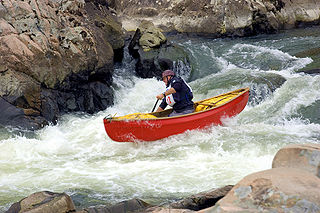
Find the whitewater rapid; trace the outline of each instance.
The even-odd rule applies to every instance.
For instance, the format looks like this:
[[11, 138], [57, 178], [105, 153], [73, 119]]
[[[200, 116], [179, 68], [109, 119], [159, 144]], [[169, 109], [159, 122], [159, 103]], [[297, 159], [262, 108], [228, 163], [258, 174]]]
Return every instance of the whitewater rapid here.
[[[64, 115], [56, 125], [51, 125], [33, 133], [21, 132], [9, 129], [1, 130], [0, 141], [0, 212], [5, 210], [13, 203], [34, 192], [45, 190], [56, 192], [67, 192], [74, 199], [77, 206], [87, 206], [104, 203], [110, 204], [137, 197], [152, 203], [162, 203], [214, 188], [236, 183], [250, 173], [271, 168], [272, 160], [276, 152], [285, 145], [295, 143], [320, 143], [320, 124], [311, 122], [298, 112], [301, 108], [310, 106], [320, 100], [320, 76], [312, 76], [293, 72], [312, 62], [311, 58], [298, 58], [279, 48], [273, 47], [281, 43], [278, 39], [267, 41], [262, 39], [257, 42], [231, 41], [218, 40], [210, 41], [178, 41], [189, 50], [195, 62], [194, 71], [189, 78], [194, 94], [194, 100], [199, 100], [243, 87], [250, 87], [258, 97], [252, 97], [244, 110], [238, 116], [224, 120], [224, 126], [212, 126], [202, 130], [194, 130], [153, 142], [119, 143], [112, 141], [105, 132], [102, 119], [109, 114], [119, 116], [137, 112], [151, 112], [156, 100], [155, 96], [165, 89], [163, 82], [154, 79], [140, 79], [133, 74], [131, 58], [124, 66], [117, 68], [114, 77], [115, 105], [91, 116], [83, 113]], [[268, 86], [268, 81], [259, 80], [276, 74], [283, 77], [286, 81], [272, 91]], [[283, 49], [287, 41], [283, 41]]]

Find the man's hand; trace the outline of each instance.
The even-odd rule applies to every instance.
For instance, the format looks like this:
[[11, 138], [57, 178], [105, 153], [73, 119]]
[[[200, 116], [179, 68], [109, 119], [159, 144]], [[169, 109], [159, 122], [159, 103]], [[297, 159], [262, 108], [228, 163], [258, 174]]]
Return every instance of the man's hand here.
[[155, 111], [158, 112], [162, 111], [164, 110], [160, 107], [157, 107], [159, 108]]
[[164, 93], [157, 95], [156, 98], [160, 100], [164, 98], [164, 97], [177, 92], [176, 91], [174, 88], [171, 88]]
[[163, 93], [156, 96], [156, 98], [160, 100], [164, 98], [165, 97]]

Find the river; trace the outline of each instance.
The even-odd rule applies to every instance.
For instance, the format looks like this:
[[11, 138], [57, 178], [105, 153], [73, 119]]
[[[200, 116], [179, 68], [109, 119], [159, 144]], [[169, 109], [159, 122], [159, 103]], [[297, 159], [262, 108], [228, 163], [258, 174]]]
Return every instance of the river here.
[[140, 198], [152, 204], [166, 203], [183, 197], [229, 184], [235, 184], [245, 176], [251, 173], [271, 168], [272, 160], [277, 151], [286, 144], [320, 143], [320, 75], [309, 75], [295, 72], [313, 62], [310, 57], [295, 57], [297, 53], [320, 46], [320, 27], [288, 31], [273, 35], [262, 35], [248, 38], [226, 39], [214, 39], [177, 36], [171, 37], [172, 41], [181, 45], [189, 52], [193, 63], [193, 72], [187, 76], [194, 93], [194, 100], [199, 100], [243, 87], [250, 87], [251, 93], [248, 105], [238, 116], [224, 121], [224, 126], [212, 126], [206, 129], [190, 131], [154, 142], [118, 143], [111, 140], [105, 132], [102, 119], [107, 115], [123, 115], [136, 112], [150, 112], [156, 100], [155, 96], [164, 90], [163, 82], [152, 79], [142, 79], [134, 76], [134, 62], [127, 54], [122, 65], [116, 65], [114, 79], [115, 105], [93, 115], [79, 113], [62, 116], [57, 125], [51, 125], [34, 132], [23, 132], [16, 129], [0, 128], [0, 212], [7, 210], [11, 204], [35, 192], [45, 190], [56, 192], [65, 192], [70, 195], [78, 208], [104, 204], [108, 205], [132, 198]]

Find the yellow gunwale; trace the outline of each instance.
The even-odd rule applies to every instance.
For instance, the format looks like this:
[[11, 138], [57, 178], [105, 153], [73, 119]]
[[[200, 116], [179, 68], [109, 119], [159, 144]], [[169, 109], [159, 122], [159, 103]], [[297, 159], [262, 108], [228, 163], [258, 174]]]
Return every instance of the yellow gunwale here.
[[[172, 119], [189, 116], [205, 112], [222, 106], [232, 101], [240, 96], [249, 90], [249, 87], [244, 87], [246, 88], [243, 88], [232, 91], [222, 94], [209, 98], [200, 101], [194, 102], [194, 104], [195, 107], [203, 102], [220, 97], [224, 97], [228, 95], [228, 94], [237, 93], [239, 93], [233, 97], [229, 100], [225, 102], [222, 102], [222, 104], [218, 104], [213, 107], [200, 111], [187, 114], [183, 115], [176, 116], [172, 117], [167, 117], [145, 118], [141, 118], [123, 119], [119, 119], [120, 117], [124, 117], [123, 116], [107, 118], [104, 119], [106, 119], [114, 121], [120, 121], [124, 122], [131, 121], [150, 121], [155, 120]], [[157, 116], [154, 114], [167, 114], [171, 113], [168, 111], [172, 111], [172, 107], [171, 109], [167, 109], [161, 112], [145, 113], [140, 113], [143, 114], [148, 114]]]

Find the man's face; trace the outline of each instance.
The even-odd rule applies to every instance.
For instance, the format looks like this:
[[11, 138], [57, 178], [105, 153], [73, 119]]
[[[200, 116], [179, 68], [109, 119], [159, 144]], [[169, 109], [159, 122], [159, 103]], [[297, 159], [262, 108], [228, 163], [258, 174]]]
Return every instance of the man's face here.
[[171, 76], [166, 76], [162, 78], [163, 82], [167, 85], [169, 80], [171, 79]]

